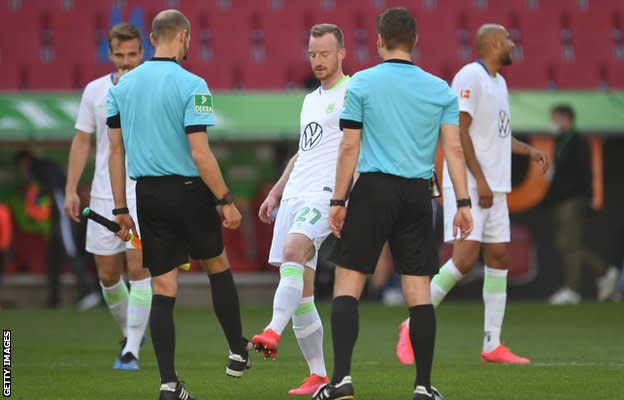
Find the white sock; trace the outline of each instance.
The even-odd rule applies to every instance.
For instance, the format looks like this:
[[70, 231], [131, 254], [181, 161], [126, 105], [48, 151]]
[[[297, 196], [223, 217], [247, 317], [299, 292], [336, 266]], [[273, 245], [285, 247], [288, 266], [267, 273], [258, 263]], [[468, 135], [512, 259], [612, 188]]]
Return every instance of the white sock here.
[[322, 377], [327, 376], [326, 366], [324, 362], [323, 347], [323, 328], [322, 323], [314, 302], [314, 296], [302, 298], [300, 303], [292, 317], [294, 333], [300, 348], [308, 365], [311, 374], [315, 374]]
[[127, 312], [129, 297], [127, 286], [122, 278], [120, 281], [112, 286], [106, 288], [100, 280], [100, 285], [102, 289], [103, 297], [109, 309], [123, 332], [124, 337], [127, 337]]
[[123, 355], [130, 351], [138, 360], [139, 356], [139, 350], [149, 319], [152, 297], [151, 278], [149, 277], [142, 280], [130, 280], [130, 291], [128, 307], [127, 342], [122, 352]]
[[463, 275], [456, 266], [451, 257], [440, 269], [438, 273], [431, 279], [431, 303], [436, 307], [440, 304], [448, 293], [455, 285], [458, 282], [462, 279]]
[[274, 297], [273, 308], [273, 314], [272, 319], [267, 327], [273, 330], [280, 335], [281, 335], [297, 308], [302, 298], [304, 282], [304, 266], [298, 263], [292, 262], [284, 262], [280, 268], [280, 281]]
[[500, 340], [502, 325], [504, 317], [507, 295], [507, 269], [495, 269], [485, 266], [484, 271], [483, 297], [484, 303], [484, 331], [483, 352], [490, 352], [496, 349], [500, 344]]

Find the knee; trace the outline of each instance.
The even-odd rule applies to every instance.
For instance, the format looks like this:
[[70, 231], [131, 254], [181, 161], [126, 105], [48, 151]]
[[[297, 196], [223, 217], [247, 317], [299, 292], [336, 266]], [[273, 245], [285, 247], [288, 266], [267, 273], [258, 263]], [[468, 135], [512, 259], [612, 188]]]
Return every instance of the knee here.
[[307, 261], [306, 256], [306, 251], [300, 247], [291, 245], [289, 245], [284, 248], [282, 257], [284, 262], [295, 262], [303, 265]]
[[174, 279], [169, 279], [161, 276], [152, 278], [152, 290], [154, 295], [160, 295], [170, 297], [177, 297], [177, 281]]
[[508, 255], [506, 251], [502, 251], [500, 252], [495, 252], [489, 255], [487, 260], [486, 261], [487, 266], [494, 267], [502, 268], [508, 266]]
[[128, 278], [131, 280], [143, 280], [149, 277], [150, 275], [149, 270], [146, 268], [139, 267], [141, 268], [132, 269], [128, 269]]
[[98, 269], [98, 277], [102, 284], [106, 287], [110, 287], [118, 283], [121, 279], [121, 275], [119, 271], [116, 271], [104, 269]]
[[468, 252], [463, 252], [459, 254], [453, 254], [453, 262], [459, 271], [464, 274], [472, 270], [472, 269], [477, 262], [478, 261], [479, 253], [478, 251], [472, 251]]

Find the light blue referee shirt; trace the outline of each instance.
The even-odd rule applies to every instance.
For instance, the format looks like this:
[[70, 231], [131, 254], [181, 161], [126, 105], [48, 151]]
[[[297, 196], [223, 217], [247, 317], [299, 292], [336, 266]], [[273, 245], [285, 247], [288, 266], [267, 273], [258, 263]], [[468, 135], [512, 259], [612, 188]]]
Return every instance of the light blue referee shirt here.
[[176, 175], [191, 177], [200, 176], [192, 159], [187, 137], [187, 133], [205, 131], [207, 126], [214, 126], [214, 114], [212, 97], [205, 80], [187, 71], [172, 59], [166, 58], [152, 58], [123, 76], [117, 85], [110, 89], [107, 100], [107, 120], [119, 118], [128, 162], [128, 174], [132, 180], [140, 177]]
[[362, 143], [357, 170], [361, 173], [377, 172], [409, 178], [429, 179], [433, 175], [432, 171], [439, 135], [440, 125], [445, 124], [459, 125], [458, 98], [446, 82], [407, 61], [399, 60], [389, 60], [374, 67], [356, 73], [350, 81], [344, 108], [341, 114], [342, 126], [362, 126]]

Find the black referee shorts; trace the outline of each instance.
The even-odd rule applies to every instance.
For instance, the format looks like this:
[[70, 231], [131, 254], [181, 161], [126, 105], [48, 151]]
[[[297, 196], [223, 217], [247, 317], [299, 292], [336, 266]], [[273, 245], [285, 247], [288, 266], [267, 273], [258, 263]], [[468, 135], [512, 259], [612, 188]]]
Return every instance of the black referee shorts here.
[[189, 255], [195, 259], [209, 259], [220, 255], [223, 250], [223, 244], [220, 218], [216, 210], [216, 198], [199, 177], [164, 176], [160, 177], [143, 177], [138, 179], [136, 187], [137, 209], [143, 247], [143, 265], [148, 268], [154, 277], [168, 272], [182, 264], [187, 263]]
[[346, 219], [341, 233], [343, 237], [337, 241], [330, 258], [333, 262], [342, 267], [369, 274], [374, 272], [384, 242], [389, 241], [396, 271], [401, 274], [420, 276], [433, 275], [438, 269], [435, 253], [432, 220], [431, 190], [428, 181], [421, 179], [410, 179], [379, 173], [362, 173], [355, 185], [349, 200]]

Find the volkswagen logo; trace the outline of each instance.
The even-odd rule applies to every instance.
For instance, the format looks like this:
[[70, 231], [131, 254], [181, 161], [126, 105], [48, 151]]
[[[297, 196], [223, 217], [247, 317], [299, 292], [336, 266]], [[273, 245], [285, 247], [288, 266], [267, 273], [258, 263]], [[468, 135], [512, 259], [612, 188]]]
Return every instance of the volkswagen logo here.
[[304, 129], [300, 142], [300, 147], [302, 151], [308, 151], [315, 147], [320, 143], [322, 138], [323, 132], [322, 126], [316, 122], [310, 122]]

